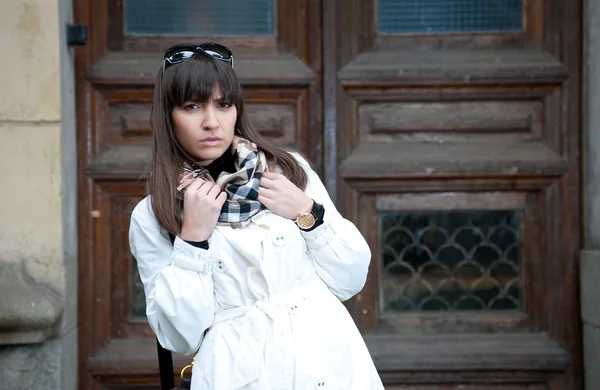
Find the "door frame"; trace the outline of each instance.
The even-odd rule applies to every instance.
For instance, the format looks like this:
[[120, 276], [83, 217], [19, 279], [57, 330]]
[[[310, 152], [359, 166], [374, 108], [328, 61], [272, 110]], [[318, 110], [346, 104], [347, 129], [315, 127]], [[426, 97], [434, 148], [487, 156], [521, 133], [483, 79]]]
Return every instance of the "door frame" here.
[[[560, 62], [568, 78], [560, 81], [560, 88], [543, 99], [550, 108], [544, 120], [556, 128], [546, 142], [567, 164], [564, 175], [540, 192], [546, 197], [540, 210], [548, 222], [548, 235], [539, 239], [549, 241], [548, 250], [557, 254], [563, 261], [549, 264], [545, 278], [546, 285], [561, 287], [549, 292], [547, 314], [543, 321], [547, 328], [542, 327], [570, 357], [568, 362], [559, 362], [556, 367], [568, 366], [564, 375], [556, 375], [556, 369], [550, 375], [549, 389], [582, 389], [582, 348], [579, 303], [579, 274], [578, 261], [581, 244], [581, 134], [582, 0], [565, 1], [557, 0], [523, 0], [530, 4], [543, 4], [538, 9], [544, 13], [543, 24], [537, 28], [544, 33], [538, 37], [544, 50]], [[353, 127], [360, 102], [375, 100], [376, 90], [356, 92], [360, 89], [347, 79], [342, 80], [348, 64], [356, 56], [366, 50], [371, 50], [374, 37], [364, 32], [374, 21], [359, 19], [365, 11], [363, 0], [303, 0], [311, 4], [319, 4], [319, 11], [308, 17], [322, 22], [313, 24], [314, 32], [322, 36], [319, 45], [298, 49], [310, 51], [311, 66], [318, 70], [317, 86], [311, 90], [319, 104], [311, 109], [316, 113], [306, 119], [314, 128], [323, 127], [322, 140], [307, 142], [315, 162], [333, 199], [351, 219], [357, 220], [361, 209], [375, 213], [373, 194], [351, 189], [347, 182], [353, 180], [364, 188], [374, 183], [366, 178], [353, 179], [342, 175], [357, 144], [355, 139], [339, 136]], [[91, 68], [118, 37], [100, 35], [100, 23], [108, 23], [108, 9], [123, 0], [73, 0], [74, 22], [89, 26], [89, 45], [75, 49], [77, 120], [79, 236], [79, 362], [80, 388], [88, 388], [92, 382], [87, 363], [90, 357], [89, 338], [95, 318], [90, 308], [97, 300], [94, 279], [98, 270], [94, 269], [93, 254], [102, 229], [98, 230], [99, 218], [110, 210], [98, 210], [98, 183], [88, 177], [91, 164], [100, 151], [96, 129], [104, 125], [97, 116], [103, 109], [89, 77], [95, 77]], [[435, 84], [440, 85], [446, 80], [442, 77], [425, 86], [416, 79], [394, 80], [388, 86], [401, 100], [410, 93], [421, 93], [431, 99], [425, 90]], [[364, 307], [356, 298], [347, 305], [361, 326], [369, 327], [369, 320], [362, 320]], [[399, 383], [409, 377], [399, 375], [390, 369], [382, 374], [389, 383]], [[139, 80], [125, 87], [135, 96], [137, 87], [148, 87], [147, 81]], [[377, 187], [382, 193], [398, 191], [398, 184], [385, 183]], [[454, 384], [469, 379], [456, 370], [448, 374]], [[144, 368], [139, 375], [148, 381], [155, 377], [155, 371]], [[394, 43], [376, 42], [375, 50], [393, 47]], [[368, 284], [364, 296], [375, 295], [376, 286]], [[130, 184], [125, 192], [136, 193], [142, 184]], [[505, 83], [504, 92], [508, 93], [517, 83], [513, 80]], [[353, 36], [352, 45], [344, 45], [345, 34]], [[453, 190], [473, 191], [472, 186], [459, 187], [459, 182]], [[506, 177], [506, 188], [515, 187], [511, 177]], [[353, 26], [349, 31], [341, 31], [339, 26]], [[432, 373], [421, 372], [421, 382]], [[364, 232], [369, 225], [358, 224]], [[101, 88], [110, 89], [110, 82]], [[107, 181], [99, 185], [112, 186]], [[340, 9], [351, 10], [341, 14]]]

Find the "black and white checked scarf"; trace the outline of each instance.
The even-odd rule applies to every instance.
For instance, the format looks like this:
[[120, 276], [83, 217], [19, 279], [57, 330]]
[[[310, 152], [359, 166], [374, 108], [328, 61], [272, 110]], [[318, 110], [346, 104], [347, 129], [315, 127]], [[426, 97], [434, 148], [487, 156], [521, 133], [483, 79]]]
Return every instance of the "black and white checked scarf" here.
[[[265, 154], [257, 149], [257, 145], [243, 138], [235, 137], [230, 151], [233, 153], [236, 172], [222, 172], [215, 182], [220, 185], [227, 194], [227, 200], [224, 204], [219, 217], [218, 224], [236, 227], [244, 226], [249, 222], [250, 218], [258, 213], [263, 209], [263, 205], [258, 201], [259, 191], [259, 183], [263, 173], [267, 168], [267, 164]], [[192, 173], [194, 178], [200, 177], [206, 180], [215, 181], [210, 175], [207, 169], [196, 166], [192, 167], [186, 166], [183, 173]], [[183, 184], [178, 189], [185, 189], [189, 183]]]

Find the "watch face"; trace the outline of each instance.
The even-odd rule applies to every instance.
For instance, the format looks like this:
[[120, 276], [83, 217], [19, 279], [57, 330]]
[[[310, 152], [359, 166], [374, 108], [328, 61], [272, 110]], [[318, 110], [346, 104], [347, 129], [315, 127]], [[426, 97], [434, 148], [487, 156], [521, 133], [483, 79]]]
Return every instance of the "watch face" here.
[[303, 229], [309, 229], [314, 226], [315, 222], [316, 224], [316, 219], [315, 218], [311, 213], [307, 213], [302, 215], [298, 217], [297, 222], [298, 226]]

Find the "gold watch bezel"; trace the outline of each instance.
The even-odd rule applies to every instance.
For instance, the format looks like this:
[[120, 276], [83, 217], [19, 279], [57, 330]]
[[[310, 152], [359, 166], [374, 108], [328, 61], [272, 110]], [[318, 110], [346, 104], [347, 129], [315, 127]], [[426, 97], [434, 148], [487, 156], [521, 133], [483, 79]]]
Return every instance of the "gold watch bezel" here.
[[308, 229], [312, 228], [315, 225], [316, 221], [316, 217], [312, 214], [311, 210], [307, 212], [302, 214], [298, 216], [295, 222], [302, 229]]

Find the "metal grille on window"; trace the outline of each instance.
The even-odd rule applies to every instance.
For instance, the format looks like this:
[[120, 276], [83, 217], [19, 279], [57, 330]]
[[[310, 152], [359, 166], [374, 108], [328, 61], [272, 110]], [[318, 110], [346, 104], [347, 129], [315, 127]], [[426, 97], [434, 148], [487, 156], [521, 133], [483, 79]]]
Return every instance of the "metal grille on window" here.
[[378, 0], [378, 19], [377, 30], [379, 34], [428, 33], [486, 32], [499, 32], [522, 31], [523, 0]]
[[522, 305], [521, 269], [522, 235], [522, 211], [441, 211], [437, 212], [387, 212], [380, 215], [381, 230], [382, 276], [382, 312], [389, 314], [401, 312], [453, 311], [481, 311], [520, 310]]
[[144, 287], [139, 274], [135, 258], [131, 255], [131, 262], [132, 278], [131, 282], [132, 290], [131, 315], [132, 319], [142, 321], [147, 321], [146, 312], [146, 304], [145, 300]]
[[274, 34], [274, 0], [181, 0], [175, 1], [153, 0], [125, 0], [125, 29], [127, 34], [160, 35], [181, 35], [236, 36], [242, 35], [269, 36]]

